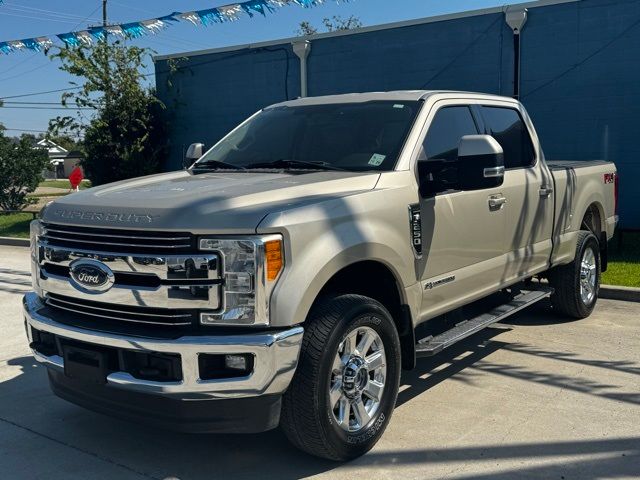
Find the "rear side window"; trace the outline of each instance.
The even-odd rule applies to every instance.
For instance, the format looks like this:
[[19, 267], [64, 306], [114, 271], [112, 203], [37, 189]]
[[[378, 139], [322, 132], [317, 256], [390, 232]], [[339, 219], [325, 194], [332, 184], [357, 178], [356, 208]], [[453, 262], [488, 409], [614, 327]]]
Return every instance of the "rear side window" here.
[[479, 134], [477, 128], [468, 106], [453, 106], [451, 107], [444, 107], [437, 112], [426, 135], [423, 145], [424, 152], [428, 160], [441, 160], [454, 161], [457, 159], [459, 143], [462, 136]]
[[502, 146], [504, 153], [505, 168], [522, 168], [532, 166], [535, 162], [535, 154], [529, 133], [518, 111], [510, 108], [482, 106], [481, 109], [484, 120], [490, 133], [498, 142]]

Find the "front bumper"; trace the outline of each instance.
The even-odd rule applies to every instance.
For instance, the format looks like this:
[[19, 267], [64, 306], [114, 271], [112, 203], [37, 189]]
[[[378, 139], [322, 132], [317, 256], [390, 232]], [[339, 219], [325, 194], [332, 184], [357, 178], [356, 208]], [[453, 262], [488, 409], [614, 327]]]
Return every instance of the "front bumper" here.
[[[186, 336], [176, 339], [151, 339], [92, 331], [63, 324], [44, 314], [44, 306], [36, 293], [29, 293], [22, 299], [28, 339], [32, 342], [32, 329], [52, 334], [58, 338], [98, 346], [145, 353], [153, 352], [179, 355], [182, 369], [182, 381], [155, 381], [136, 378], [129, 373], [121, 371], [111, 371], [106, 377], [106, 383], [99, 386], [107, 393], [126, 392], [148, 396], [137, 398], [138, 402], [159, 397], [180, 402], [212, 401], [211, 408], [215, 409], [223, 399], [227, 405], [235, 400], [259, 397], [279, 398], [289, 385], [296, 368], [303, 335], [303, 327], [295, 327], [282, 331], [266, 331], [247, 334], [208, 336]], [[254, 370], [249, 376], [206, 380], [200, 379], [198, 354], [240, 354], [254, 354]], [[66, 378], [64, 361], [61, 355], [47, 355], [32, 349], [34, 357], [48, 368], [54, 391], [63, 397], [92, 409], [90, 397], [73, 399], [71, 392], [91, 394], [89, 387], [77, 382], [70, 384]], [[117, 393], [114, 402], [121, 403], [126, 401]], [[97, 400], [101, 396], [94, 391], [92, 384], [92, 397]], [[96, 406], [95, 410], [105, 410]]]

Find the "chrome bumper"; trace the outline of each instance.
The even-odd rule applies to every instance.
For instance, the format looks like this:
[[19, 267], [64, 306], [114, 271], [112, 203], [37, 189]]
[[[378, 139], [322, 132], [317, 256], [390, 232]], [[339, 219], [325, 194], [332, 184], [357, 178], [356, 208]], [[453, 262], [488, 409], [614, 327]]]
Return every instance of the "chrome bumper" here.
[[[97, 345], [139, 351], [180, 354], [183, 380], [178, 382], [161, 382], [138, 379], [125, 372], [113, 372], [107, 376], [107, 386], [143, 393], [170, 396], [181, 399], [228, 398], [253, 397], [261, 395], [284, 393], [292, 378], [297, 364], [303, 333], [303, 327], [294, 327], [286, 331], [233, 335], [205, 336], [187, 336], [172, 340], [147, 339], [92, 331], [66, 325], [38, 313], [43, 306], [39, 297], [33, 292], [26, 294], [23, 300], [23, 307], [29, 341], [32, 341], [30, 327], [65, 338]], [[250, 376], [212, 380], [200, 380], [198, 368], [198, 355], [203, 353], [218, 354], [232, 353], [236, 354], [249, 353], [255, 355], [254, 370]], [[32, 349], [35, 359], [51, 369], [64, 371], [64, 359], [58, 355], [46, 356]]]

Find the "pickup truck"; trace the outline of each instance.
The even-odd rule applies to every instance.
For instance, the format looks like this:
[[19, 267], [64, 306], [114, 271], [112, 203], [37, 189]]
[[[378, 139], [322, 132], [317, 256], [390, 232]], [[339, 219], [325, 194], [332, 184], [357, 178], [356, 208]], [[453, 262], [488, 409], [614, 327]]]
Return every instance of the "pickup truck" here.
[[294, 445], [316, 456], [342, 461], [363, 454], [377, 442], [390, 421], [399, 389], [401, 370], [416, 368], [416, 357], [435, 355], [456, 342], [543, 299], [560, 315], [586, 318], [596, 305], [601, 272], [607, 267], [607, 243], [616, 229], [617, 175], [614, 164], [601, 161], [546, 161], [531, 119], [519, 101], [494, 95], [444, 91], [400, 91], [303, 98], [270, 106], [254, 114], [202, 155], [202, 143], [190, 146], [190, 157], [201, 157], [185, 170], [128, 180], [84, 190], [51, 202], [31, 227], [33, 291], [24, 296], [25, 327], [34, 357], [45, 365], [54, 394], [84, 407], [124, 418], [191, 432], [261, 432], [280, 426]]

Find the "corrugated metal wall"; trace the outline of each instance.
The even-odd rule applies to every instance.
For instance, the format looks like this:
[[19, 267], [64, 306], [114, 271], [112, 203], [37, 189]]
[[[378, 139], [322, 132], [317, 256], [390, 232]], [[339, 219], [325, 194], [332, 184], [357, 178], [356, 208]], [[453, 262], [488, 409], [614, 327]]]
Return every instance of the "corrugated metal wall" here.
[[[522, 32], [521, 98], [535, 122], [547, 156], [556, 159], [585, 159], [608, 158], [617, 162], [621, 175], [621, 223], [626, 228], [640, 228], [640, 188], [635, 187], [634, 180], [640, 177], [640, 71], [640, 2], [636, 0], [583, 0], [529, 9], [529, 18]], [[429, 88], [477, 91], [510, 95], [513, 90], [513, 35], [500, 12], [349, 35], [314, 39], [308, 63], [308, 83], [309, 95], [381, 90]], [[184, 150], [192, 142], [201, 141], [209, 146], [240, 121], [263, 106], [299, 95], [299, 63], [288, 42], [276, 46], [194, 56], [178, 60], [178, 70], [171, 74], [166, 60], [156, 61], [157, 92], [169, 108], [171, 154], [167, 164], [168, 169], [179, 168]]]

